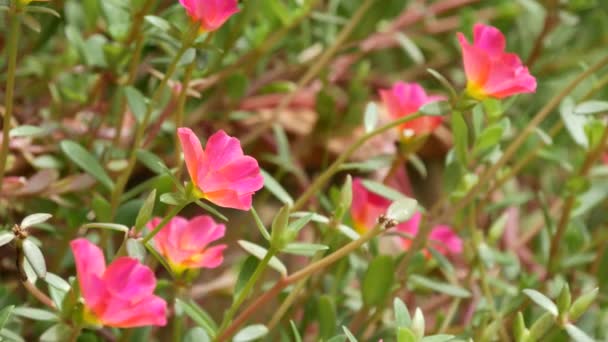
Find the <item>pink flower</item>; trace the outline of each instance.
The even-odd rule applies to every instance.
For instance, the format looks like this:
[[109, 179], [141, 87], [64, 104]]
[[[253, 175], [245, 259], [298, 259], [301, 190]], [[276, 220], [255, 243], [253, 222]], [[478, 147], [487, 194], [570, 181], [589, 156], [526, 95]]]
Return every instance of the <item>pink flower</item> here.
[[221, 130], [212, 135], [208, 141], [204, 151], [199, 140], [190, 128], [179, 128], [178, 133], [190, 177], [200, 193], [200, 197], [204, 198], [220, 206], [248, 211], [251, 207], [253, 194], [263, 187], [264, 181], [257, 162], [254, 158], [244, 155], [239, 140], [229, 136]]
[[354, 178], [352, 184], [352, 198], [351, 215], [353, 219], [355, 229], [360, 233], [362, 233], [374, 227], [377, 223], [378, 218], [385, 213], [391, 202], [387, 199], [366, 189], [360, 178]]
[[237, 0], [179, 0], [181, 5], [185, 8], [188, 14], [194, 21], [199, 22], [203, 31], [214, 31], [224, 24], [225, 21], [231, 16], [239, 11]]
[[500, 99], [520, 93], [533, 93], [536, 89], [536, 79], [530, 75], [528, 69], [522, 63], [519, 57], [515, 54], [505, 52], [505, 39], [503, 35], [497, 28], [475, 23], [473, 32], [474, 38], [472, 46], [461, 32], [457, 34], [462, 50], [465, 72], [468, 80], [467, 85], [467, 93], [478, 100], [490, 97]]
[[[427, 96], [426, 92], [419, 84], [411, 83], [398, 82], [390, 89], [380, 90], [380, 95], [391, 117], [395, 119], [410, 115], [418, 111], [421, 106], [428, 103], [443, 100], [443, 96]], [[430, 133], [442, 123], [442, 117], [434, 116], [425, 116], [402, 124], [400, 128], [405, 136], [408, 137], [419, 134], [426, 134]]]
[[[186, 269], [197, 268], [214, 268], [220, 265], [224, 259], [222, 254], [227, 245], [208, 246], [213, 242], [223, 237], [225, 232], [225, 226], [222, 224], [218, 224], [209, 216], [202, 215], [192, 218], [191, 220], [178, 216], [170, 220], [167, 225], [154, 236], [154, 240], [159, 253], [165, 257], [174, 270], [178, 273]], [[154, 218], [147, 225], [149, 229], [154, 229], [160, 222], [161, 218]]]
[[74, 240], [70, 243], [75, 259], [77, 274], [81, 292], [85, 302], [85, 316], [89, 323], [101, 324], [112, 327], [127, 328], [151, 325], [164, 326], [166, 322], [166, 301], [153, 294], [156, 284], [155, 276], [152, 270], [135, 259], [128, 257], [118, 257], [107, 268], [102, 250], [84, 238]]
[[[432, 247], [441, 253], [445, 255], [449, 253], [454, 254], [460, 254], [462, 251], [462, 240], [452, 231], [450, 227], [443, 225], [436, 225], [431, 231], [428, 238]], [[422, 213], [418, 212], [409, 220], [398, 225], [396, 229], [413, 237], [417, 235], [422, 217]], [[401, 243], [404, 248], [408, 249], [412, 243], [412, 239], [406, 238], [400, 238]]]

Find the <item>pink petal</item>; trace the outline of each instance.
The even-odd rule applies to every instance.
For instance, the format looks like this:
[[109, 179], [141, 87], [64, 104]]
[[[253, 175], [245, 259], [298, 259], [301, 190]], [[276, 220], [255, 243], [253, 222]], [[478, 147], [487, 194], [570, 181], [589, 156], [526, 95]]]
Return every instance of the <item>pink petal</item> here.
[[185, 160], [189, 174], [194, 184], [198, 186], [198, 179], [199, 169], [204, 157], [204, 153], [200, 141], [191, 129], [182, 127], [183, 128], [178, 128], [178, 135], [184, 155]]
[[486, 51], [489, 55], [498, 55], [504, 52], [506, 44], [505, 38], [503, 34], [496, 28], [492, 26], [485, 25], [479, 23], [475, 24], [473, 29], [474, 43], [475, 46]]
[[104, 275], [104, 279], [106, 287], [113, 297], [127, 300], [134, 303], [152, 294], [156, 286], [156, 280], [154, 274], [150, 268], [142, 264], [136, 259], [128, 257], [120, 257], [113, 261], [108, 267]]
[[416, 212], [409, 220], [399, 224], [396, 228], [397, 230], [410, 235], [412, 236], [416, 236], [418, 232], [420, 223], [422, 218], [422, 214], [420, 212]]
[[210, 216], [203, 215], [192, 218], [188, 223], [187, 228], [182, 235], [179, 245], [183, 250], [200, 251], [213, 242], [223, 237], [224, 236], [226, 227], [222, 224], [217, 224]]
[[429, 235], [430, 240], [439, 243], [438, 250], [445, 254], [445, 250], [451, 253], [455, 254], [459, 254], [462, 252], [463, 246], [462, 240], [460, 238], [456, 233], [455, 234], [449, 226], [439, 225], [435, 226]]
[[489, 57], [486, 52], [474, 46], [469, 44], [465, 37], [462, 33], [458, 33], [458, 39], [462, 48], [463, 59], [465, 71], [468, 81], [480, 86], [482, 86], [487, 80], [491, 63]]
[[134, 303], [126, 299], [116, 298], [110, 298], [106, 309], [101, 318], [102, 321], [105, 325], [120, 328], [128, 328], [146, 326], [150, 325], [161, 326], [166, 325], [167, 305], [165, 300], [157, 296], [149, 295]]
[[217, 191], [206, 193], [206, 198], [213, 203], [219, 206], [223, 207], [236, 209], [241, 210], [250, 210], [252, 203], [252, 199], [253, 193], [243, 194], [239, 194], [235, 191], [230, 189], [223, 189]]
[[95, 245], [83, 238], [79, 238], [71, 241], [70, 245], [74, 256], [76, 267], [78, 280], [81, 292], [87, 305], [92, 308], [96, 306], [102, 298], [105, 292], [104, 284], [98, 280], [103, 276], [106, 269], [104, 256], [102, 251]]
[[211, 136], [208, 140], [205, 147], [205, 163], [209, 164], [211, 170], [217, 170], [223, 168], [237, 158], [243, 156], [243, 152], [238, 139], [227, 135], [222, 129]]
[[221, 265], [223, 261], [223, 252], [227, 247], [227, 245], [218, 245], [207, 249], [201, 254], [195, 257], [190, 266], [192, 268], [215, 268]]
[[385, 213], [391, 202], [387, 199], [372, 192], [366, 189], [360, 178], [354, 178], [352, 187], [353, 193], [353, 200], [351, 208], [351, 215], [355, 223], [355, 227], [360, 232], [370, 229], [376, 224], [378, 218]]

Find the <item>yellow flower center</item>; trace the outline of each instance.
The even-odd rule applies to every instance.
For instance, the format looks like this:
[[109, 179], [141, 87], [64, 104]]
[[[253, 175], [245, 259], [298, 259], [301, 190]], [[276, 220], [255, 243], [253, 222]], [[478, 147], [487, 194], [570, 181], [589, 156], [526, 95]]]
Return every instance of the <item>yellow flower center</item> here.
[[483, 89], [483, 87], [475, 83], [469, 81], [467, 84], [466, 91], [469, 96], [478, 100], [483, 100], [489, 97]]

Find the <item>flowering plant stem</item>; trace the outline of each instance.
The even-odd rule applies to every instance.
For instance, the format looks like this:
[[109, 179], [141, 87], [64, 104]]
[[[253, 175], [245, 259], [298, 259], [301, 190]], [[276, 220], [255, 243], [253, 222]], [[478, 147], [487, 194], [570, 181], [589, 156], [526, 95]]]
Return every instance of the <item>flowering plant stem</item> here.
[[493, 165], [487, 169], [479, 176], [479, 180], [466, 194], [461, 200], [441, 215], [438, 214], [442, 207], [445, 198], [440, 199], [424, 218], [420, 228], [419, 232], [414, 239], [410, 248], [398, 266], [396, 271], [402, 278], [403, 283], [406, 279], [406, 268], [413, 255], [422, 248], [431, 230], [432, 222], [440, 222], [458, 212], [471, 202], [482, 188], [485, 183], [489, 182], [492, 177], [496, 175], [498, 170], [506, 164], [512, 158], [519, 147], [525, 142], [529, 135], [533, 133], [535, 128], [556, 108], [557, 108], [563, 99], [567, 96], [584, 80], [600, 69], [608, 64], [608, 55], [590, 67], [577, 77], [556, 96], [543, 107], [534, 117], [517, 137], [509, 146], [501, 158]]
[[121, 196], [135, 166], [137, 158], [136, 152], [142, 142], [153, 111], [161, 97], [166, 86], [177, 68], [178, 63], [195, 38], [198, 32], [198, 28], [193, 24], [185, 34], [182, 39], [181, 45], [167, 69], [161, 82], [155, 91], [148, 105], [142, 121], [138, 126], [136, 130], [133, 146], [129, 156], [127, 167], [119, 177], [111, 196], [111, 216], [114, 217], [120, 203]]
[[381, 233], [385, 228], [386, 223], [376, 225], [373, 229], [368, 231], [358, 239], [350, 242], [326, 257], [288, 276], [281, 279], [270, 289], [252, 303], [225, 329], [220, 329], [218, 336], [215, 340], [219, 342], [226, 341], [237, 332], [240, 326], [244, 324], [249, 318], [254, 313], [262, 307], [269, 301], [278, 295], [284, 289], [290, 285], [307, 278], [314, 273], [319, 271], [339, 260], [359, 248], [364, 244]]
[[7, 38], [7, 77], [5, 97], [5, 109], [3, 117], [3, 124], [2, 145], [0, 151], [0, 194], [1, 192], [5, 173], [10, 141], [9, 135], [14, 106], [14, 94], [18, 46], [21, 31], [20, 22], [20, 14], [16, 4], [13, 4], [8, 14], [9, 20]]
[[238, 295], [229, 309], [224, 316], [223, 320], [220, 326], [220, 331], [224, 330], [231, 322], [236, 312], [242, 304], [247, 298], [257, 282], [264, 272], [269, 263], [271, 259], [276, 253], [275, 248], [270, 248], [267, 252], [263, 259], [259, 262], [254, 272]]

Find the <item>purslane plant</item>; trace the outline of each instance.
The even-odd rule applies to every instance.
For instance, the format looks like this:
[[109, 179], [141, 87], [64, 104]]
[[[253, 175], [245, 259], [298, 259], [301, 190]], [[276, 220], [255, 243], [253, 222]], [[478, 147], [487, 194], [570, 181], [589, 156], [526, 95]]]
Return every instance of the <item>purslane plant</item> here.
[[[571, 339], [580, 342], [608, 336], [608, 330], [599, 323], [606, 309], [603, 268], [606, 264], [608, 236], [600, 229], [606, 220], [600, 209], [606, 198], [604, 157], [608, 139], [606, 121], [595, 117], [608, 111], [608, 101], [589, 100], [605, 83], [602, 78], [577, 105], [578, 86], [608, 66], [605, 50], [554, 95], [542, 71], [507, 50], [507, 37], [496, 27], [476, 22], [472, 28], [472, 44], [462, 32], [449, 36], [460, 49], [462, 62], [429, 70], [430, 80], [381, 81], [378, 93], [366, 88], [375, 82], [369, 65], [378, 62], [368, 55], [398, 44], [415, 63], [413, 76], [426, 69], [423, 51], [443, 45], [434, 38], [420, 38], [423, 31], [454, 31], [449, 18], [422, 29], [412, 26], [422, 18], [417, 7], [406, 7], [401, 17], [377, 30], [365, 22], [388, 4], [372, 0], [340, 5], [306, 1], [262, 3], [227, 0], [132, 1], [125, 5], [110, 1], [85, 8], [105, 14], [99, 19], [73, 0], [57, 5], [62, 11], [20, 0], [0, 2], [0, 13], [6, 13], [5, 79], [2, 148], [0, 152], [0, 195], [5, 231], [0, 231], [0, 250], [15, 258], [0, 279], [0, 340], [82, 341], [91, 340], [252, 341], [256, 340], [391, 341], [534, 341]], [[66, 28], [67, 38], [84, 62], [51, 82], [49, 104], [34, 102], [15, 77], [42, 77], [33, 59], [17, 59], [22, 24], [34, 30], [58, 24], [34, 18], [33, 13], [58, 15], [106, 33], [80, 33]], [[72, 110], [81, 121], [91, 111], [109, 111], [117, 118], [94, 116], [81, 142], [62, 141], [59, 148], [78, 169], [54, 157], [40, 161], [32, 155], [56, 150], [51, 145], [83, 128], [67, 114]], [[531, 179], [517, 160], [519, 148], [532, 146], [544, 142], [542, 175]], [[544, 133], [541, 124], [557, 106], [574, 147]], [[555, 11], [566, 11], [552, 3], [533, 51], [549, 48]], [[298, 34], [318, 36], [318, 30], [328, 37], [295, 56], [290, 49]], [[84, 93], [97, 94], [78, 106], [62, 105], [77, 98], [69, 73], [82, 73]], [[24, 119], [28, 106], [40, 106], [41, 128], [13, 123]], [[433, 16], [467, 4], [448, 0], [424, 7]], [[16, 177], [24, 168], [9, 159], [19, 157], [41, 169], [28, 179]], [[276, 27], [294, 40], [272, 42]], [[134, 135], [129, 149], [118, 146], [125, 132]], [[48, 53], [45, 48], [28, 46], [29, 58]], [[530, 121], [525, 115], [526, 106], [541, 107]], [[345, 141], [335, 139], [355, 116]], [[297, 86], [283, 80], [303, 73]], [[157, 85], [143, 71], [162, 75]], [[215, 115], [222, 108], [231, 108], [229, 117]], [[202, 103], [187, 98], [193, 92], [203, 98]], [[38, 321], [31, 331], [24, 326], [27, 320]], [[52, 116], [61, 105], [65, 118]], [[71, 54], [60, 63], [76, 64]], [[525, 229], [538, 220], [541, 229]], [[244, 62], [239, 66], [239, 56], [254, 56]], [[265, 51], [264, 57], [242, 51]], [[307, 128], [306, 114], [316, 118]], [[369, 95], [376, 102], [361, 106]], [[444, 92], [429, 89], [440, 84]], [[113, 100], [105, 104], [106, 90]], [[277, 43], [275, 52], [264, 48]], [[54, 246], [70, 246], [55, 252]], [[503, 12], [489, 11], [492, 18]]]

